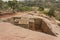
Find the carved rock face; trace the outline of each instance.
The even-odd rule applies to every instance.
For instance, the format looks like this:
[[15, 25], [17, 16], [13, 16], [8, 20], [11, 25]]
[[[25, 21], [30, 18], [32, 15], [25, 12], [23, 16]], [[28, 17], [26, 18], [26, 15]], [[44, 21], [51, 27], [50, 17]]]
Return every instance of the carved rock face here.
[[34, 18], [34, 22], [30, 22], [29, 25], [29, 29], [41, 32], [52, 35], [56, 36], [52, 31], [50, 27], [50, 25], [49, 27], [45, 21], [43, 21], [43, 19], [36, 18], [35, 20]]
[[13, 19], [12, 23], [13, 21], [13, 24], [26, 28], [32, 30], [41, 32], [52, 35], [57, 36], [53, 33], [55, 32], [52, 32], [52, 30], [50, 26], [48, 26], [49, 22], [47, 25], [47, 21], [46, 23], [43, 19], [39, 18], [27, 18], [27, 19], [24, 17], [16, 17], [11, 19]]
[[56, 33], [55, 30], [57, 30], [53, 28], [56, 27], [56, 23], [51, 20], [52, 19], [48, 17], [48, 18], [44, 16], [43, 17], [41, 16], [36, 15], [24, 14], [24, 15], [16, 17], [16, 16], [13, 17], [8, 20], [9, 22], [18, 26], [29, 29], [35, 31], [41, 32], [52, 35], [56, 36], [57, 31]]

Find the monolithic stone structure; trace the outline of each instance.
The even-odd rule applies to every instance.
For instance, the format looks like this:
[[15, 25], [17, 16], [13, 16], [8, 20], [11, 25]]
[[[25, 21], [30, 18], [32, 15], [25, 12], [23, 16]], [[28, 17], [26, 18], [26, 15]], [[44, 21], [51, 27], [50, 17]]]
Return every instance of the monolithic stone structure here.
[[32, 30], [42, 32], [48, 34], [56, 36], [55, 35], [55, 34], [52, 30], [50, 26], [47, 24], [50, 24], [45, 21], [44, 20], [44, 19], [37, 17], [28, 17], [30, 18], [24, 17], [12, 17], [13, 20], [12, 21], [13, 24], [26, 28]]

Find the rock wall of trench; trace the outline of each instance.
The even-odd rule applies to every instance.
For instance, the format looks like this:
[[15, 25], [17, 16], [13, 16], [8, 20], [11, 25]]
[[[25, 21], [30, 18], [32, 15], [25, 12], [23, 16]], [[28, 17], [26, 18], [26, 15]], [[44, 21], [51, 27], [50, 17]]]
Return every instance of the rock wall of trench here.
[[[31, 22], [27, 21], [30, 23], [27, 24], [18, 24], [19, 23], [20, 19], [18, 21], [16, 24], [17, 24], [19, 25], [17, 26], [21, 26], [28, 29], [41, 32], [48, 34], [53, 35], [55, 36], [54, 31], [53, 33], [51, 29], [49, 25], [48, 27], [47, 21], [46, 23], [43, 19], [39, 18], [33, 18], [34, 22], [29, 21]], [[15, 23], [15, 21], [13, 19], [13, 23]], [[25, 20], [26, 21], [24, 18], [23, 22]], [[27, 27], [26, 28], [26, 26], [27, 26]]]
[[52, 31], [50, 27], [50, 25], [49, 27], [45, 21], [42, 20], [44, 19], [36, 19], [35, 19], [33, 24], [33, 22], [29, 23], [29, 29], [42, 32], [47, 34], [54, 35], [55, 37], [55, 35]]

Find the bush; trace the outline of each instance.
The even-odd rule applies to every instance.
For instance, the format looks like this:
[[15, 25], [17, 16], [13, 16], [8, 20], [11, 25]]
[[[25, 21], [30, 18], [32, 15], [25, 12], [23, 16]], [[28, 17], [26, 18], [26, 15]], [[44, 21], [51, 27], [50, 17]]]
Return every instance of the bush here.
[[33, 10], [32, 7], [25, 6], [23, 7], [19, 7], [18, 6], [17, 11], [32, 11]]
[[38, 11], [39, 10], [40, 11], [44, 11], [44, 7], [39, 7]]
[[60, 21], [60, 17], [56, 17], [56, 19]]
[[15, 8], [18, 10], [15, 11], [24, 11], [23, 8], [24, 7], [19, 7]]
[[54, 16], [55, 10], [52, 8], [51, 7], [48, 13], [47, 12], [48, 16], [52, 17], [50, 16]]
[[41, 11], [46, 15], [49, 15], [47, 13], [49, 12], [47, 11]]
[[24, 8], [23, 6], [23, 10], [26, 11], [31, 11], [33, 9], [30, 7], [25, 6]]

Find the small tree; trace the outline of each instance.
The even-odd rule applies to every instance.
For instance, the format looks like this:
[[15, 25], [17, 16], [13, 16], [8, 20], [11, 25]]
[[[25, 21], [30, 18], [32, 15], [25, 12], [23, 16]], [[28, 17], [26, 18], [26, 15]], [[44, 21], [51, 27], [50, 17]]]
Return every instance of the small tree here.
[[8, 6], [13, 9], [13, 13], [16, 12], [14, 11], [17, 6], [17, 1], [15, 0], [11, 1], [8, 1]]
[[55, 11], [54, 8], [50, 8], [49, 12], [48, 13], [47, 12], [48, 16], [52, 17], [50, 16], [54, 16]]

